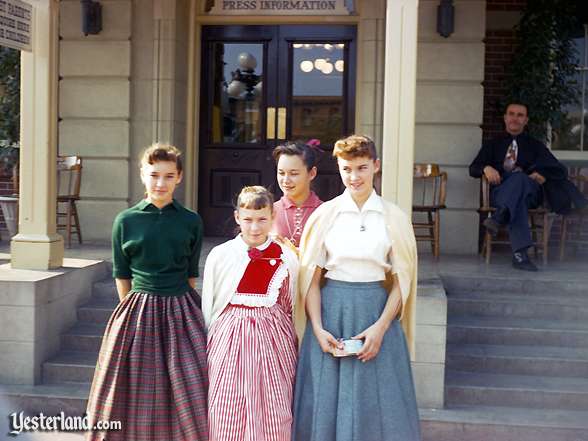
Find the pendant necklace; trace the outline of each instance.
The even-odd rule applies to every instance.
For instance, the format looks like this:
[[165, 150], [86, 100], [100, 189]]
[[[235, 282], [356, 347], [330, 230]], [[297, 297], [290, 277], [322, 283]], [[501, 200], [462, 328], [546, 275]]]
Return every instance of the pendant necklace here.
[[292, 244], [296, 246], [297, 239], [295, 237], [301, 235], [303, 222], [306, 216], [302, 207], [295, 207], [294, 224], [294, 232], [293, 232], [288, 218], [287, 211], [282, 201], [283, 212], [288, 230], [289, 238], [288, 238]]

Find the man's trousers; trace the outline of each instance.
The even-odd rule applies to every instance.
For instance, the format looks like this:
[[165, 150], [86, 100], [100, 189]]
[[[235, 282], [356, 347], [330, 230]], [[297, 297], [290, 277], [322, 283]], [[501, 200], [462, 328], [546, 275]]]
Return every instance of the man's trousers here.
[[542, 201], [542, 190], [540, 185], [523, 172], [514, 172], [512, 173], [506, 173], [502, 176], [502, 180], [501, 184], [491, 187], [491, 205], [497, 209], [495, 215], [495, 219], [502, 224], [507, 223], [509, 235], [512, 250], [516, 251], [527, 248], [533, 245], [528, 217], [528, 209], [538, 207]]

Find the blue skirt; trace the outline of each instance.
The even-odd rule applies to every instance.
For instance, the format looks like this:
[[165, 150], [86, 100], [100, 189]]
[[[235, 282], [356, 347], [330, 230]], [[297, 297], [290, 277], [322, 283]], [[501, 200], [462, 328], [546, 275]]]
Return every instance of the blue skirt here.
[[[307, 323], [299, 357], [296, 380], [294, 407], [293, 441], [420, 441], [420, 424], [408, 349], [403, 331], [398, 320], [394, 320], [385, 335], [378, 356], [364, 364], [355, 357], [336, 358], [322, 351], [313, 333], [311, 323]], [[322, 326], [336, 338], [348, 338], [358, 334], [378, 320], [388, 299], [388, 294], [379, 282], [357, 283], [329, 280], [321, 290]]]

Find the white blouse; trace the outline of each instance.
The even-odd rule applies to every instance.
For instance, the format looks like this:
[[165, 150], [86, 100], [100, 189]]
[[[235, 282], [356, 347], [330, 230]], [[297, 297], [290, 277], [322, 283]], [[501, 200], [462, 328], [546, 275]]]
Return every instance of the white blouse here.
[[368, 282], [385, 280], [385, 273], [392, 269], [391, 258], [392, 243], [387, 234], [384, 213], [381, 199], [374, 190], [360, 211], [347, 190], [344, 191], [342, 204], [335, 219], [325, 238], [324, 247], [320, 255], [317, 265], [327, 270], [325, 277], [329, 279], [352, 282]]

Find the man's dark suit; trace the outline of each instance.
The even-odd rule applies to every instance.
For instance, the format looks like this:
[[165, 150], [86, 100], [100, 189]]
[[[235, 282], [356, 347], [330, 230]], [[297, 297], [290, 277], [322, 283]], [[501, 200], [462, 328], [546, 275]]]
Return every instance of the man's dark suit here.
[[497, 213], [503, 218], [496, 220], [500, 223], [507, 222], [511, 244], [513, 251], [525, 249], [533, 244], [528, 222], [528, 209], [538, 206], [542, 201], [543, 193], [540, 185], [528, 176], [535, 171], [543, 176], [547, 182], [551, 180], [565, 180], [567, 176], [566, 168], [558, 161], [544, 144], [526, 134], [521, 134], [515, 137], [518, 147], [516, 166], [522, 170], [511, 172], [505, 171], [503, 165], [507, 150], [513, 139], [512, 135], [506, 134], [484, 144], [469, 168], [470, 177], [481, 178], [485, 166], [492, 166], [501, 176], [501, 184], [491, 186], [491, 204], [498, 209]]

